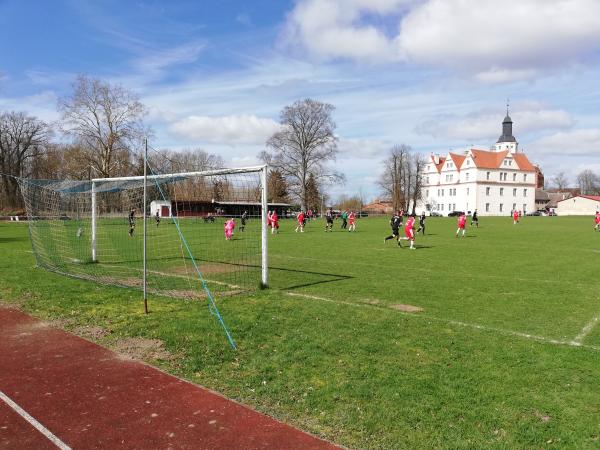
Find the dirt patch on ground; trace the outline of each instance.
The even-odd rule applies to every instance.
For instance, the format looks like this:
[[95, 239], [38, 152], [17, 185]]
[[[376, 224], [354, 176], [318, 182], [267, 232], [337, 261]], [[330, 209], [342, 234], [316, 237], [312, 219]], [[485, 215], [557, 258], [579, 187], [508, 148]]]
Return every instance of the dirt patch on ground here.
[[412, 305], [404, 304], [395, 304], [389, 306], [393, 309], [394, 309], [405, 312], [409, 312], [413, 313], [425, 311], [424, 310], [423, 308]]
[[171, 360], [175, 358], [169, 351], [165, 349], [164, 344], [161, 340], [155, 339], [149, 339], [136, 337], [134, 338], [126, 338], [118, 340], [112, 347], [118, 353], [126, 359], [145, 360]]
[[364, 302], [371, 305], [379, 305], [380, 303], [380, 301], [376, 299], [365, 299]]
[[73, 332], [78, 335], [84, 338], [92, 340], [98, 340], [106, 336], [111, 333], [109, 331], [101, 327], [97, 326], [79, 326], [74, 329]]
[[66, 318], [57, 318], [42, 322], [47, 326], [60, 329], [66, 329], [71, 322], [71, 320]]

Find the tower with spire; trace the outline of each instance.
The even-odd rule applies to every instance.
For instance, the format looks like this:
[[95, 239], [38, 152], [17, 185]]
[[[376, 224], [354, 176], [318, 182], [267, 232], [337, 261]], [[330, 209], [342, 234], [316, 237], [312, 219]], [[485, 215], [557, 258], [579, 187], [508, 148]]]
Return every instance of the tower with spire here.
[[499, 138], [497, 142], [493, 147], [494, 150], [498, 152], [508, 150], [510, 154], [515, 154], [518, 150], [518, 143], [513, 135], [512, 128], [513, 123], [511, 118], [509, 114], [509, 102], [507, 99], [506, 112], [506, 116], [503, 121], [502, 126], [502, 134]]

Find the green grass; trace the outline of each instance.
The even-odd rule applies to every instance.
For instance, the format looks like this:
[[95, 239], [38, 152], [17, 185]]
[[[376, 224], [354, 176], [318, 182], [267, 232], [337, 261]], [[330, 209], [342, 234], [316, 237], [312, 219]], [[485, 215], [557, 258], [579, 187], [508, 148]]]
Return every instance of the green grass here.
[[[569, 345], [600, 312], [600, 282], [597, 275], [600, 256], [600, 233], [593, 233], [591, 218], [526, 217], [516, 226], [507, 218], [482, 218], [480, 229], [469, 228], [465, 239], [454, 239], [455, 219], [429, 218], [426, 237], [418, 236], [416, 252], [382, 241], [389, 231], [386, 218], [360, 219], [357, 233], [342, 232], [324, 233], [320, 221], [310, 223], [305, 234], [293, 233], [293, 221], [282, 221], [282, 233], [270, 239], [271, 290], [217, 298], [220, 309], [240, 349], [231, 351], [221, 330], [203, 302], [151, 296], [151, 313], [144, 316], [140, 292], [68, 278], [36, 268], [25, 224], [0, 223], [0, 298], [45, 319], [66, 318], [69, 330], [84, 324], [100, 325], [111, 332], [100, 343], [110, 345], [121, 337], [136, 336], [161, 339], [178, 360], [153, 362], [165, 369], [337, 443], [355, 448], [598, 448], [600, 444], [600, 323], [578, 341], [581, 346]], [[403, 313], [390, 306], [405, 303], [425, 309], [419, 313]], [[239, 232], [233, 245], [245, 245]], [[113, 254], [124, 244], [115, 243]]]

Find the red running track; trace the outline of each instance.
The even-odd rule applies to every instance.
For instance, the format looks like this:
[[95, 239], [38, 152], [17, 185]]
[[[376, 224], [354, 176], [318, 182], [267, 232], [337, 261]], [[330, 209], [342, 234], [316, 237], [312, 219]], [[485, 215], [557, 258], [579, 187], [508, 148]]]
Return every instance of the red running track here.
[[[0, 391], [45, 428], [68, 448], [205, 449], [335, 449], [333, 445], [205, 389], [164, 373], [143, 363], [123, 359], [113, 352], [63, 331], [51, 327], [17, 310], [0, 307]], [[23, 418], [0, 397], [0, 448], [31, 449], [57, 448], [55, 444]]]

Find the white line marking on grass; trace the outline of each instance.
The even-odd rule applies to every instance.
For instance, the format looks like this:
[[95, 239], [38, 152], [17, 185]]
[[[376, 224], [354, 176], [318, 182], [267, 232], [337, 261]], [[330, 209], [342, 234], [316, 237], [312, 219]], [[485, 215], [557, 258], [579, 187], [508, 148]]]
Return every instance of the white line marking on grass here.
[[[576, 340], [570, 341], [559, 340], [531, 334], [471, 323], [458, 321], [431, 316], [424, 314], [407, 312], [389, 308], [383, 305], [377, 305], [361, 303], [355, 303], [310, 295], [291, 292], [285, 292], [288, 296], [300, 297], [356, 307], [385, 309], [390, 309], [399, 314], [416, 318], [431, 320], [457, 326], [466, 327], [484, 331], [494, 332], [506, 335], [513, 336], [550, 344], [574, 347], [580, 347], [600, 351], [600, 346], [586, 345]], [[600, 320], [599, 316], [591, 326], [590, 332], [596, 322]]]
[[71, 448], [62, 441], [40, 423], [30, 415], [17, 404], [1, 391], [0, 392], [0, 398], [16, 412], [20, 415], [35, 428], [58, 447], [62, 450], [71, 450]]
[[600, 320], [600, 316], [597, 316], [591, 319], [581, 330], [579, 334], [571, 341], [574, 345], [581, 345], [581, 343], [586, 336], [593, 330], [596, 325]]

